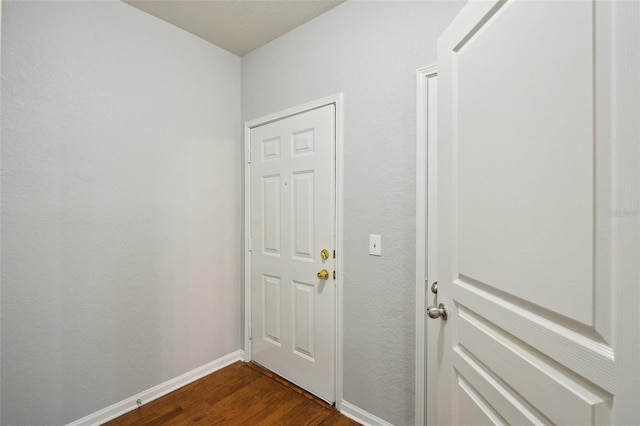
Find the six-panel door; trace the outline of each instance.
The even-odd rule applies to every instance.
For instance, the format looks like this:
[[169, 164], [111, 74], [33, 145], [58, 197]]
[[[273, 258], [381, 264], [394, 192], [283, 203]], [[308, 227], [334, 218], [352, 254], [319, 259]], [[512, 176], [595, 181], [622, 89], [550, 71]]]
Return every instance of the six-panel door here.
[[[253, 360], [324, 399], [330, 402], [335, 402], [335, 289], [334, 272], [335, 185], [334, 181], [335, 121], [334, 105], [329, 105], [251, 129], [251, 268], [252, 342]], [[327, 280], [319, 279], [317, 274], [324, 269], [330, 274]], [[323, 259], [321, 253], [324, 248], [330, 253], [329, 259]]]

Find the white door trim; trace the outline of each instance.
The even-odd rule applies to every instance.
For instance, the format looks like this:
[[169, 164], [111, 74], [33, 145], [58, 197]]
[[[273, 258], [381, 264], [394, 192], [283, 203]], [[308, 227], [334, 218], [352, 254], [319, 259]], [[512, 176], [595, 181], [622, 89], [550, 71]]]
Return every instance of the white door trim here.
[[334, 95], [248, 121], [244, 123], [244, 191], [245, 195], [244, 204], [245, 215], [244, 232], [245, 239], [244, 243], [245, 265], [244, 302], [245, 319], [244, 339], [245, 361], [250, 362], [252, 358], [252, 350], [250, 336], [251, 328], [251, 253], [249, 245], [251, 233], [250, 221], [251, 215], [250, 204], [250, 160], [249, 156], [250, 148], [250, 130], [255, 127], [328, 105], [335, 104], [335, 176], [336, 188], [335, 247], [337, 251], [337, 256], [335, 260], [336, 276], [336, 300], [335, 309], [336, 339], [335, 346], [336, 350], [335, 359], [335, 386], [336, 408], [340, 411], [343, 393], [342, 382], [343, 372], [342, 368], [343, 350], [342, 338], [343, 332], [342, 312], [343, 300], [343, 264], [342, 260], [343, 248], [343, 119], [344, 106], [343, 94], [339, 93]]
[[[426, 364], [427, 360], [426, 339], [427, 324], [425, 315], [429, 291], [426, 256], [429, 250], [435, 250], [435, 241], [428, 241], [427, 234], [427, 180], [431, 177], [429, 188], [437, 182], [431, 182], [435, 176], [437, 157], [428, 155], [436, 146], [429, 146], [430, 143], [434, 145], [436, 141], [429, 141], [428, 126], [436, 125], [436, 123], [429, 123], [427, 115], [429, 110], [428, 93], [428, 79], [437, 77], [437, 66], [433, 65], [418, 69], [416, 73], [417, 81], [417, 132], [416, 197], [416, 345], [415, 416], [415, 425], [423, 425], [432, 422], [427, 422], [426, 404], [427, 388], [427, 373]], [[429, 201], [434, 202], [436, 197], [430, 197]]]

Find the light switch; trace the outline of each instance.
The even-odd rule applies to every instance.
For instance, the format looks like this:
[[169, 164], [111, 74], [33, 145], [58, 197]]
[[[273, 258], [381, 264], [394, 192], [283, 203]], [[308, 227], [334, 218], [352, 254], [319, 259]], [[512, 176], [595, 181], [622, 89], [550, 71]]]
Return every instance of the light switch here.
[[377, 256], [381, 256], [381, 236], [379, 235], [375, 235], [371, 234], [370, 236], [369, 253], [371, 255]]

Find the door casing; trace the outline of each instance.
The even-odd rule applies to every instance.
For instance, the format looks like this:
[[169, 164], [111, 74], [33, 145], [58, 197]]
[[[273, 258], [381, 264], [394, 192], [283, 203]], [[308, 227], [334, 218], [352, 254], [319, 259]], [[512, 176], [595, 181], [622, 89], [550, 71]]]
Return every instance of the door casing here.
[[428, 406], [435, 405], [435, 393], [428, 389], [428, 377], [434, 376], [435, 363], [428, 363], [430, 350], [426, 345], [428, 341], [437, 341], [438, 328], [439, 324], [426, 321], [426, 306], [435, 304], [435, 298], [430, 289], [431, 283], [436, 280], [435, 259], [437, 239], [433, 229], [438, 225], [435, 221], [437, 210], [437, 112], [437, 64], [417, 69], [416, 76], [417, 97], [416, 190], [416, 354], [415, 425], [435, 424], [435, 410], [427, 410]]
[[258, 118], [244, 123], [244, 210], [245, 214], [244, 233], [244, 255], [245, 259], [244, 272], [244, 338], [245, 362], [252, 361], [251, 328], [251, 254], [250, 247], [251, 225], [251, 196], [250, 139], [251, 129], [266, 124], [321, 107], [333, 104], [335, 108], [335, 187], [335, 248], [337, 252], [335, 261], [336, 275], [336, 286], [335, 321], [336, 327], [335, 340], [335, 385], [336, 409], [341, 410], [343, 390], [342, 382], [343, 372], [343, 348], [342, 344], [343, 326], [342, 318], [343, 294], [343, 262], [342, 258], [343, 248], [343, 158], [343, 114], [344, 108], [343, 93], [333, 95]]

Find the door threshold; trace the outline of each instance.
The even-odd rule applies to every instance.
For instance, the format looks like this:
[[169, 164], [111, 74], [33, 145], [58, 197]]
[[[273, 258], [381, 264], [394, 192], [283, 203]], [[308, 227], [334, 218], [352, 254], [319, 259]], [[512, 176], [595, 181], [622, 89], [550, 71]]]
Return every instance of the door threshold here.
[[246, 362], [246, 365], [256, 371], [288, 388], [310, 400], [323, 407], [324, 408], [335, 408], [335, 403], [331, 403], [312, 393], [302, 388], [296, 384], [288, 380], [277, 373], [268, 369], [254, 361]]

